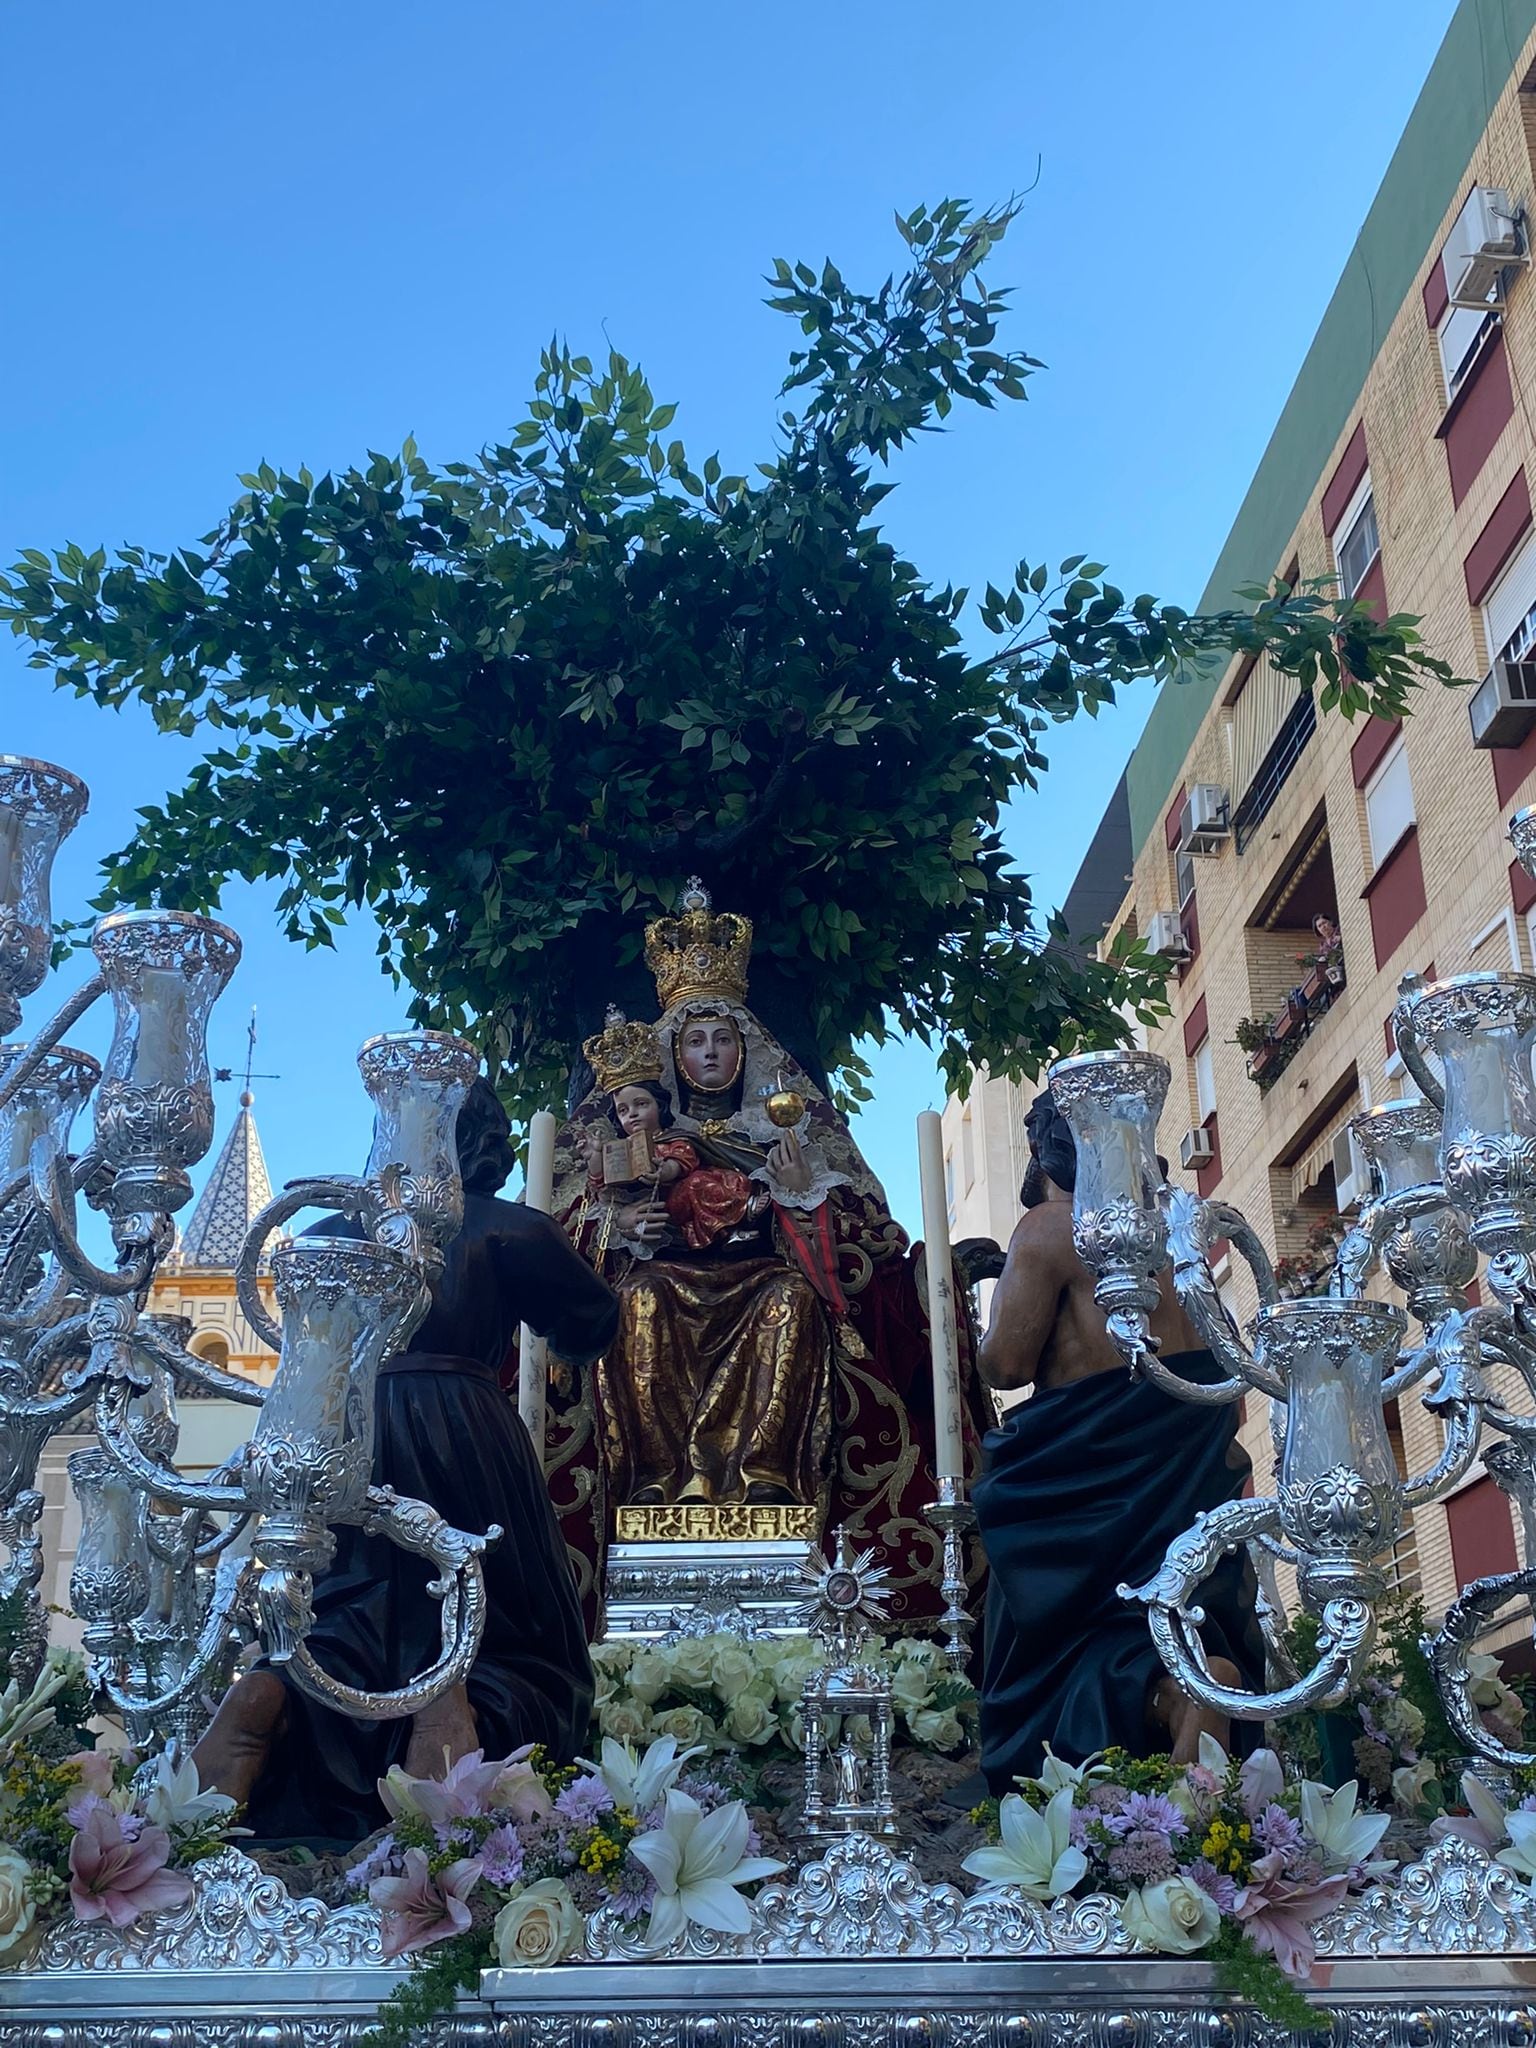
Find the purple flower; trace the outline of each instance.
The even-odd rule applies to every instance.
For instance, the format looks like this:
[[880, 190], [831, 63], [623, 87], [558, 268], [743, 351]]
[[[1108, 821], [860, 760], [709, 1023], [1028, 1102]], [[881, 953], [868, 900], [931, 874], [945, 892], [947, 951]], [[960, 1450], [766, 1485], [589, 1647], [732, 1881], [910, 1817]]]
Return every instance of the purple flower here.
[[1206, 1893], [1223, 1913], [1230, 1914], [1234, 1910], [1239, 1892], [1238, 1884], [1230, 1875], [1219, 1871], [1207, 1860], [1202, 1858], [1186, 1866], [1184, 1873]]
[[485, 1838], [479, 1852], [485, 1879], [495, 1887], [504, 1888], [518, 1881], [523, 1873], [525, 1854], [524, 1846], [515, 1825], [509, 1822], [501, 1825]]
[[1255, 1835], [1266, 1851], [1286, 1851], [1300, 1847], [1303, 1841], [1303, 1834], [1299, 1821], [1286, 1812], [1280, 1805], [1272, 1802], [1263, 1808], [1254, 1821]]
[[1163, 1794], [1151, 1795], [1133, 1792], [1129, 1795], [1123, 1808], [1107, 1818], [1105, 1825], [1111, 1835], [1123, 1838], [1135, 1833], [1150, 1832], [1171, 1840], [1173, 1836], [1187, 1834], [1187, 1824], [1183, 1815]]
[[584, 1775], [575, 1779], [560, 1792], [554, 1802], [555, 1814], [570, 1825], [586, 1827], [592, 1825], [599, 1816], [612, 1810], [615, 1802], [601, 1778]]
[[1176, 1864], [1167, 1835], [1157, 1829], [1139, 1829], [1121, 1839], [1110, 1850], [1106, 1861], [1110, 1877], [1130, 1885], [1158, 1883], [1175, 1874]]

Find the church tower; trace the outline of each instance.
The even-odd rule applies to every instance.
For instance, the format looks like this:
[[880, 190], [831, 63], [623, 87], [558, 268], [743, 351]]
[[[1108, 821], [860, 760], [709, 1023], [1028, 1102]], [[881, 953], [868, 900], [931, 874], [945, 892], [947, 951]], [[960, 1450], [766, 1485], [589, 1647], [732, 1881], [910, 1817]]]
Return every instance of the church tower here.
[[[246, 1320], [237, 1299], [234, 1268], [251, 1221], [273, 1196], [254, 1113], [248, 1062], [238, 1115], [187, 1222], [168, 1257], [160, 1265], [150, 1291], [148, 1313], [187, 1317], [191, 1327], [186, 1346], [196, 1355], [266, 1385], [273, 1379], [278, 1357]], [[264, 1267], [257, 1282], [268, 1314], [275, 1314], [272, 1279]]]

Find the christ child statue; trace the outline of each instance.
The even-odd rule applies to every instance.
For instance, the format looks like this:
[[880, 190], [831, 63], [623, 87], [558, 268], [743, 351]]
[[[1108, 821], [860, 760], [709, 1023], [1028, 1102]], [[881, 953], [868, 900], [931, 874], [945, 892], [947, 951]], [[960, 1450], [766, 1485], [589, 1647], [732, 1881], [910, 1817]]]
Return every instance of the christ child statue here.
[[[670, 1224], [688, 1247], [698, 1250], [706, 1249], [723, 1232], [738, 1227], [748, 1216], [760, 1214], [768, 1205], [767, 1191], [755, 1190], [745, 1174], [733, 1168], [703, 1164], [694, 1145], [680, 1136], [666, 1137], [675, 1120], [669, 1092], [659, 1079], [644, 1078], [616, 1087], [608, 1096], [607, 1111], [626, 1139], [647, 1137], [655, 1164], [652, 1184], [660, 1195]], [[588, 1142], [589, 1177], [595, 1192], [603, 1183], [602, 1140], [596, 1133]]]

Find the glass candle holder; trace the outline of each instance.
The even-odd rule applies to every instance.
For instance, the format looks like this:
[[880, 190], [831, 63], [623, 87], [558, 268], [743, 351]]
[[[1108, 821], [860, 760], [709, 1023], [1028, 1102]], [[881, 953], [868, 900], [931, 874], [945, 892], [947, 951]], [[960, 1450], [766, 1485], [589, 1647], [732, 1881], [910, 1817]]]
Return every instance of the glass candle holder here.
[[1171, 1076], [1167, 1061], [1145, 1051], [1092, 1053], [1057, 1062], [1048, 1072], [1049, 1087], [1075, 1141], [1074, 1242], [1079, 1256], [1096, 1277], [1095, 1297], [1111, 1316], [1125, 1309], [1150, 1310], [1158, 1301], [1157, 1275], [1167, 1259], [1166, 1230], [1158, 1199], [1164, 1178], [1156, 1155], [1156, 1131]]
[[[27, 1170], [33, 1146], [39, 1137], [49, 1139], [52, 1151], [66, 1153], [75, 1116], [101, 1076], [101, 1065], [88, 1054], [60, 1046], [50, 1051], [17, 1092], [0, 1110], [0, 1183]], [[28, 1053], [26, 1044], [0, 1044], [0, 1081], [14, 1063]]]
[[1398, 1038], [1411, 1072], [1422, 1065], [1425, 1048], [1440, 1056], [1444, 1070], [1444, 1099], [1438, 1164], [1448, 1200], [1468, 1217], [1473, 1244], [1491, 1258], [1518, 1252], [1536, 1230], [1536, 1088], [1531, 1057], [1536, 1045], [1536, 978], [1527, 975], [1469, 974], [1431, 985], [1406, 997], [1398, 1012]]
[[317, 1235], [290, 1240], [273, 1253], [272, 1272], [283, 1323], [280, 1362], [248, 1446], [247, 1483], [252, 1502], [268, 1520], [261, 1531], [264, 1551], [287, 1544], [294, 1559], [312, 1570], [328, 1558], [332, 1545], [325, 1524], [356, 1519], [362, 1508], [372, 1465], [374, 1393], [379, 1366], [414, 1325], [425, 1295], [420, 1266], [397, 1250], [367, 1241]]
[[1387, 1204], [1394, 1218], [1383, 1252], [1393, 1282], [1406, 1293], [1413, 1314], [1427, 1324], [1465, 1305], [1464, 1290], [1476, 1274], [1477, 1256], [1462, 1221], [1447, 1200], [1439, 1164], [1441, 1116], [1430, 1103], [1420, 1100], [1396, 1100], [1378, 1105], [1352, 1119], [1350, 1127], [1373, 1172], [1379, 1198]]
[[376, 1113], [366, 1175], [384, 1191], [385, 1216], [375, 1227], [379, 1239], [436, 1260], [462, 1226], [463, 1202], [456, 1138], [457, 1119], [479, 1070], [478, 1052], [461, 1038], [432, 1030], [385, 1033], [366, 1041], [358, 1056], [359, 1071]]
[[114, 1217], [134, 1210], [169, 1214], [184, 1205], [191, 1191], [186, 1169], [205, 1155], [213, 1138], [214, 1114], [206, 1044], [209, 1013], [240, 959], [240, 941], [226, 926], [191, 913], [151, 910], [113, 914], [99, 922], [91, 943], [114, 1006], [114, 1033], [96, 1103], [95, 1138], [105, 1160], [116, 1172], [112, 1203]]
[[85, 785], [66, 770], [26, 757], [0, 754], [0, 1032], [11, 1032], [21, 1020], [20, 998], [32, 993], [46, 978], [51, 950], [51, 874], [58, 848], [82, 817], [89, 799]]
[[1255, 1325], [1258, 1356], [1285, 1383], [1287, 1426], [1280, 1481], [1282, 1523], [1289, 1538], [1310, 1557], [1366, 1565], [1389, 1549], [1403, 1530], [1402, 1487], [1386, 1425], [1382, 1388], [1395, 1367], [1407, 1319], [1393, 1303], [1313, 1297], [1262, 1306]]
[[128, 1624], [144, 1611], [150, 1590], [145, 1497], [99, 1448], [87, 1448], [71, 1453], [66, 1464], [80, 1508], [81, 1530], [70, 1579], [70, 1600], [77, 1614], [87, 1623], [86, 1645], [98, 1654], [110, 1653]]

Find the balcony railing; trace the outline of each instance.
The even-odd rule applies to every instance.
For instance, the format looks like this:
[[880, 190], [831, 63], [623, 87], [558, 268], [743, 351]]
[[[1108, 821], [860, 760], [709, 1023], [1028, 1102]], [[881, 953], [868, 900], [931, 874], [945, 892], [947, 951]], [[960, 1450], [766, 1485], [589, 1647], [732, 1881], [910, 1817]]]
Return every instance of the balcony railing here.
[[1346, 982], [1343, 952], [1337, 945], [1325, 953], [1311, 957], [1304, 980], [1290, 992], [1285, 1003], [1275, 1014], [1262, 1019], [1244, 1018], [1239, 1025], [1238, 1042], [1248, 1053], [1248, 1076], [1265, 1092], [1273, 1086], [1317, 1024], [1343, 991]]
[[1241, 855], [1272, 807], [1295, 763], [1316, 729], [1316, 708], [1311, 694], [1300, 692], [1294, 678], [1277, 671], [1265, 656], [1253, 666], [1234, 705], [1231, 728], [1232, 788], [1236, 798], [1232, 819], [1236, 848]]

